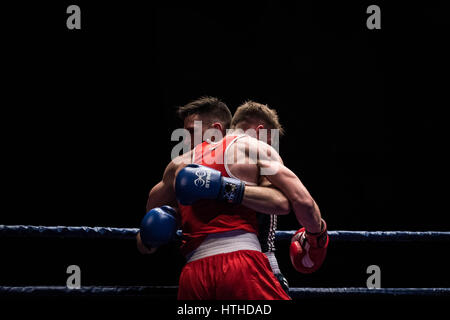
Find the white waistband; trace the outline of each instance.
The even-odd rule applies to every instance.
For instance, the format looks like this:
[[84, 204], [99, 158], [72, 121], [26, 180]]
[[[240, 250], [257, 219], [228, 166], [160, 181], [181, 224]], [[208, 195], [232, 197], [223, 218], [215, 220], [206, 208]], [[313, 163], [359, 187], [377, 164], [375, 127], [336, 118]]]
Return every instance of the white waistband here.
[[208, 235], [199, 247], [187, 255], [187, 262], [191, 262], [196, 260], [214, 255], [242, 250], [248, 250], [261, 251], [260, 244], [256, 234], [241, 230], [232, 231]]

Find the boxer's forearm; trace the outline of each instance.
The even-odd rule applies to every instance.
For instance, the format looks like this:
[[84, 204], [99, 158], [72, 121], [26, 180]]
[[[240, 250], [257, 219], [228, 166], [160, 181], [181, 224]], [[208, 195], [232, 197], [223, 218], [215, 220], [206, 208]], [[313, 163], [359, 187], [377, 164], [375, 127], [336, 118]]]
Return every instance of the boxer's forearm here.
[[298, 221], [308, 232], [315, 233], [321, 231], [321, 215], [318, 207], [306, 188], [297, 176], [289, 169], [283, 165], [278, 163], [261, 162], [259, 166], [263, 167], [276, 166], [275, 174], [266, 176], [266, 178], [288, 198]]
[[284, 215], [290, 213], [290, 205], [288, 199], [278, 190], [270, 187], [252, 186], [246, 186], [242, 202], [243, 205], [258, 212], [268, 214]]
[[319, 233], [321, 230], [321, 216], [320, 211], [317, 205], [311, 197], [308, 201], [301, 200], [303, 201], [298, 201], [292, 204], [294, 213], [295, 213], [297, 220], [308, 232], [313, 233]]
[[307, 231], [313, 233], [317, 233], [321, 231], [321, 214], [319, 209], [316, 203], [307, 190], [298, 178], [294, 174], [294, 177], [289, 177], [287, 185], [283, 191], [287, 192], [289, 194], [287, 196], [290, 201], [297, 220]]

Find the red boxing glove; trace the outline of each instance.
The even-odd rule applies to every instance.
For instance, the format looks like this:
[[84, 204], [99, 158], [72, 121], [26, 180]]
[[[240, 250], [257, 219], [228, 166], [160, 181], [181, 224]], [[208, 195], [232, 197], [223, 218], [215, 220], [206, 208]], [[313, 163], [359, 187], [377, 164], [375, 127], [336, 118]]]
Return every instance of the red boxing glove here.
[[314, 272], [319, 269], [325, 259], [329, 241], [329, 237], [327, 233], [327, 227], [325, 222], [322, 218], [322, 230], [320, 233], [312, 234], [308, 232], [303, 228], [297, 231], [291, 240], [290, 253], [291, 262], [296, 270], [302, 273], [307, 274]]

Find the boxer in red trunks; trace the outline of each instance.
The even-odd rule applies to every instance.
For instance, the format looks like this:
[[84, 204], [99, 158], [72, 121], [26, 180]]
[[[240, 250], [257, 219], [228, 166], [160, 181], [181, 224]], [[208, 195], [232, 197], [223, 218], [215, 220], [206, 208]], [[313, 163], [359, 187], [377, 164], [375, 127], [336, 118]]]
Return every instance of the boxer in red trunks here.
[[[214, 129], [221, 133], [221, 137], [225, 136], [226, 132], [231, 126], [232, 117], [231, 113], [225, 103], [214, 97], [202, 97], [178, 108], [177, 113], [179, 117], [183, 122], [185, 130], [189, 132], [191, 150], [196, 145], [203, 142], [208, 138], [205, 134], [207, 130]], [[277, 224], [278, 220], [276, 214], [258, 214], [258, 238], [260, 242], [262, 252], [268, 257], [270, 264], [272, 270], [285, 291], [289, 293], [289, 285], [285, 276], [281, 273], [275, 253], [276, 248], [274, 235], [277, 229]], [[246, 198], [246, 202], [252, 200], [254, 204], [264, 208], [270, 212], [278, 212], [278, 214], [289, 211], [289, 202], [283, 197], [285, 201], [280, 201], [280, 194], [269, 189], [257, 187], [247, 191]], [[273, 187], [269, 180], [263, 178], [259, 183], [260, 186], [269, 187]], [[248, 192], [252, 192], [253, 199], [248, 200]], [[195, 137], [196, 132], [202, 135]], [[278, 123], [273, 127], [281, 127]], [[272, 119], [277, 121], [276, 116]]]
[[[226, 132], [230, 127], [232, 119], [232, 115], [225, 103], [217, 98], [208, 96], [204, 96], [178, 108], [177, 113], [178, 117], [183, 121], [184, 128], [190, 135], [184, 137], [184, 148], [188, 146], [192, 149], [197, 144], [208, 138], [205, 134], [208, 130], [215, 130], [219, 132], [221, 137], [225, 136]], [[287, 280], [281, 272], [275, 254], [275, 239], [274, 235], [277, 228], [277, 215], [273, 214], [258, 214], [258, 236], [260, 243], [262, 252], [268, 257], [272, 270], [285, 291], [289, 293], [289, 286]], [[290, 209], [288, 200], [275, 189], [266, 189], [272, 184], [266, 179], [260, 182], [261, 187], [255, 187], [246, 191], [246, 201], [250, 201], [254, 204], [264, 208], [268, 212], [288, 213]], [[150, 249], [138, 244], [139, 251], [144, 254], [149, 254], [155, 251], [155, 248]], [[153, 208], [147, 205], [147, 212]]]
[[[183, 249], [188, 258], [188, 263], [183, 270], [180, 280], [179, 299], [289, 299], [273, 276], [266, 257], [260, 253], [259, 243], [255, 237], [257, 230], [255, 212], [240, 205], [201, 199], [198, 203], [180, 204], [180, 212], [185, 241]], [[300, 205], [314, 211], [313, 219], [309, 219], [310, 212], [304, 215], [308, 231], [316, 229], [323, 234], [326, 228], [321, 227], [320, 212], [317, 219], [316, 205], [304, 188], [302, 189], [282, 164], [278, 154], [267, 145], [262, 145], [255, 139], [245, 135], [230, 134], [217, 143], [204, 143], [191, 152], [176, 159], [167, 167], [162, 181], [151, 191], [149, 199], [151, 208], [161, 205], [175, 203], [173, 188], [174, 179], [186, 163], [196, 162], [214, 169], [226, 178], [231, 176], [242, 179], [247, 185], [243, 198], [242, 204], [264, 212], [268, 208], [259, 206], [251, 197], [252, 191], [252, 184], [256, 185], [260, 179], [259, 172], [261, 168], [278, 167], [282, 175], [274, 174], [274, 184], [288, 182], [285, 188], [288, 192], [293, 183], [298, 190], [291, 194], [291, 203], [295, 204], [295, 213], [306, 212]], [[229, 161], [228, 155], [241, 151], [261, 146], [276, 156], [269, 159], [258, 159], [258, 164], [237, 164]], [[234, 127], [245, 129], [245, 121], [239, 121]], [[217, 156], [225, 158], [225, 162], [215, 161]], [[181, 197], [185, 197], [186, 192], [182, 192]], [[182, 199], [183, 202], [194, 200]], [[203, 177], [201, 172], [197, 179]], [[198, 183], [203, 183], [201, 178]]]

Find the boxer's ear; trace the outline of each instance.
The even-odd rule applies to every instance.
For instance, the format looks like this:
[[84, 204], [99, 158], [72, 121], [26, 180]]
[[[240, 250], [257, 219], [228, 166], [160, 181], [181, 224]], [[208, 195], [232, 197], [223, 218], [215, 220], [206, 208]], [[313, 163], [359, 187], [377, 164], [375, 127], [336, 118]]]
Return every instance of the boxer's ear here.
[[223, 129], [223, 125], [219, 122], [215, 122], [211, 124], [211, 128], [217, 129], [218, 130], [223, 133], [224, 127]]
[[260, 124], [261, 125], [258, 125], [255, 129], [257, 137], [256, 137], [259, 141], [260, 137], [260, 133], [259, 130], [262, 129], [264, 129], [264, 125]]

